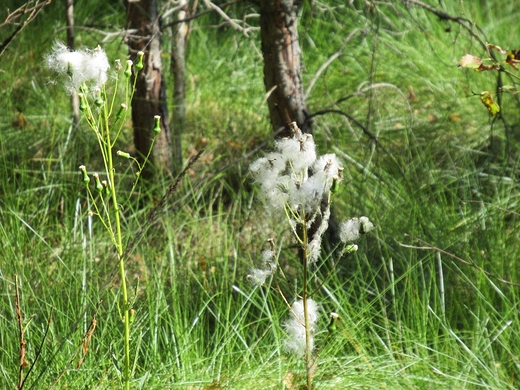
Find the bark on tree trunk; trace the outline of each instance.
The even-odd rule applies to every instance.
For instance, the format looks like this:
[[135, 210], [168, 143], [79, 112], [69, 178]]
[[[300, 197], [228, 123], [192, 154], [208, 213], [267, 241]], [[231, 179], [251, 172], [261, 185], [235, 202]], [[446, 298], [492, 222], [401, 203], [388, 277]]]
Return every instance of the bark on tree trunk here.
[[[175, 159], [174, 163], [176, 172], [180, 172], [182, 168], [182, 156], [181, 137], [184, 131], [186, 113], [185, 90], [185, 51], [187, 35], [189, 26], [186, 22], [181, 22], [173, 25], [172, 30], [172, 40], [171, 63], [170, 67], [174, 80], [173, 102], [174, 108], [172, 117], [173, 139], [173, 148]], [[174, 19], [178, 20], [182, 20], [187, 16], [188, 0], [179, 0], [178, 6], [182, 8], [174, 14]]]
[[[166, 90], [162, 70], [161, 50], [159, 21], [156, 0], [127, 0], [127, 19], [128, 29], [134, 29], [138, 31], [128, 36], [128, 44], [131, 58], [135, 61], [137, 51], [145, 52], [143, 63], [144, 67], [139, 73], [136, 84], [136, 89], [132, 103], [132, 117], [134, 132], [134, 142], [139, 158], [142, 162], [150, 149], [153, 136], [154, 115], [161, 115], [161, 132], [157, 137], [149, 162], [160, 170], [172, 171], [173, 165], [171, 137], [171, 130], [168, 123], [168, 113], [166, 101]], [[144, 173], [145, 177], [151, 178], [153, 172], [149, 169]]]
[[297, 24], [297, 16], [302, 0], [260, 0], [260, 17], [262, 48], [264, 63], [264, 79], [266, 90], [269, 95], [267, 100], [272, 124], [275, 132], [284, 127], [280, 136], [288, 136], [292, 134], [289, 126], [290, 122], [296, 122], [299, 128], [304, 132], [311, 133], [312, 131], [304, 96], [301, 77], [301, 52], [298, 35]]

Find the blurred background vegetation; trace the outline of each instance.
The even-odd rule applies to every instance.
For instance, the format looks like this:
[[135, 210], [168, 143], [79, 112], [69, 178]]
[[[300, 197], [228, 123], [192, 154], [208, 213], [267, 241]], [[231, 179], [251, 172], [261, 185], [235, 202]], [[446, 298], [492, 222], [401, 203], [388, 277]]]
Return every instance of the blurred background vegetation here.
[[[315, 380], [317, 388], [402, 389], [515, 389], [520, 381], [519, 264], [518, 172], [520, 111], [515, 78], [503, 72], [476, 72], [456, 67], [462, 55], [490, 56], [458, 22], [442, 19], [410, 1], [385, 2], [328, 0], [305, 2], [298, 22], [303, 56], [303, 77], [310, 114], [314, 115], [314, 133], [320, 154], [335, 152], [345, 163], [345, 179], [333, 207], [338, 220], [366, 214], [378, 227], [359, 242], [360, 251], [341, 260], [333, 270], [333, 255], [325, 253], [315, 297], [321, 308], [318, 369]], [[187, 117], [181, 144], [185, 159], [204, 147], [202, 159], [190, 171], [158, 222], [144, 237], [128, 262], [135, 318], [132, 328], [134, 388], [297, 388], [304, 372], [302, 363], [284, 353], [282, 323], [288, 310], [274, 288], [254, 289], [245, 278], [271, 236], [276, 238], [289, 280], [280, 287], [290, 296], [298, 290], [294, 270], [298, 265], [287, 228], [279, 216], [265, 216], [248, 176], [248, 163], [272, 147], [272, 131], [267, 110], [259, 32], [238, 33], [216, 13], [209, 12], [191, 21], [186, 59]], [[48, 388], [65, 371], [56, 388], [118, 388], [122, 343], [116, 257], [96, 220], [91, 226], [79, 164], [94, 170], [100, 160], [94, 138], [81, 123], [77, 129], [71, 125], [70, 97], [44, 64], [44, 57], [56, 39], [65, 41], [65, 2], [53, 1], [17, 35], [0, 58], [0, 193], [0, 383], [11, 389], [18, 385], [19, 342], [15, 300], [15, 279], [19, 284], [29, 368], [24, 388]], [[520, 49], [519, 5], [514, 2], [482, 1], [426, 1], [429, 6], [465, 21], [480, 39], [508, 50]], [[128, 58], [122, 32], [127, 21], [122, 0], [78, 2], [75, 7], [76, 47], [102, 45], [112, 60]], [[165, 174], [141, 188], [124, 211], [128, 236], [136, 234], [173, 178]], [[513, 87], [500, 97], [501, 114], [492, 118], [475, 94], [490, 90], [498, 100], [497, 83]], [[77, 352], [94, 316], [98, 322], [84, 363], [76, 370]], [[215, 3], [230, 15], [254, 14], [255, 2]], [[341, 315], [337, 331], [329, 337], [325, 330], [331, 310]], [[162, 31], [164, 69], [169, 69], [170, 30]], [[132, 152], [132, 127], [130, 122], [120, 148]], [[8, 0], [0, 8], [0, 21], [20, 3]], [[14, 30], [10, 25], [0, 28], [0, 42]], [[166, 11], [175, 2], [160, 2], [160, 10]], [[167, 89], [171, 91], [172, 75], [165, 72]], [[259, 21], [253, 17], [247, 20], [253, 28]]]

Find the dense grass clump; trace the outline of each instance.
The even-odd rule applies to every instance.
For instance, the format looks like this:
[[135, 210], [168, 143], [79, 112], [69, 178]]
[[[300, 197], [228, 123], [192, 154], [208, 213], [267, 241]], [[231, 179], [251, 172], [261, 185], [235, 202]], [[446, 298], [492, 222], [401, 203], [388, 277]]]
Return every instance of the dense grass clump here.
[[[486, 52], [457, 22], [442, 20], [418, 6], [393, 2], [368, 7], [364, 2], [330, 1], [304, 8], [299, 27], [305, 66], [303, 76], [311, 115], [315, 115], [314, 136], [319, 154], [334, 153], [344, 162], [343, 183], [332, 204], [333, 214], [346, 218], [368, 215], [376, 228], [357, 242], [359, 250], [339, 259], [332, 254], [338, 244], [332, 236], [320, 258], [313, 297], [321, 311], [315, 334], [317, 369], [313, 384], [320, 389], [441, 389], [515, 389], [520, 381], [520, 279], [518, 145], [519, 108], [516, 93], [502, 94], [501, 116], [491, 117], [474, 92], [496, 91], [498, 72], [476, 72], [456, 67], [463, 54], [486, 57]], [[182, 145], [188, 158], [204, 147], [202, 158], [191, 168], [153, 225], [145, 221], [173, 180], [166, 176], [131, 191], [132, 176], [126, 160], [117, 164], [129, 202], [122, 212], [122, 226], [130, 239], [144, 229], [145, 234], [127, 260], [127, 280], [133, 313], [130, 336], [132, 387], [151, 389], [255, 388], [294, 389], [304, 382], [305, 364], [284, 350], [284, 323], [290, 311], [277, 292], [280, 288], [294, 302], [301, 287], [297, 250], [281, 215], [266, 216], [248, 171], [248, 165], [273, 147], [263, 87], [259, 35], [253, 31], [246, 38], [224, 25], [213, 29], [215, 15], [194, 20], [188, 44], [187, 69], [188, 116]], [[91, 208], [77, 166], [101, 164], [96, 141], [83, 121], [77, 129], [70, 124], [69, 97], [42, 64], [56, 37], [63, 39], [63, 4], [54, 1], [21, 33], [0, 59], [1, 107], [0, 124], [0, 381], [6, 389], [19, 386], [20, 324], [25, 336], [24, 388], [60, 388], [120, 388], [124, 341], [118, 257], [102, 227], [87, 211]], [[488, 2], [429, 2], [433, 6], [476, 23], [473, 30], [486, 42], [516, 50], [515, 3]], [[90, 3], [76, 6], [77, 27], [77, 46], [93, 47], [105, 37], [96, 32], [124, 25], [124, 11], [118, 2], [110, 2], [113, 12], [95, 13]], [[286, 282], [254, 287], [246, 277], [259, 261], [270, 237], [275, 237]], [[126, 49], [119, 36], [102, 43], [110, 59], [125, 58]], [[123, 127], [118, 147], [132, 150], [131, 123]], [[516, 77], [502, 72], [500, 83], [516, 88]], [[328, 325], [331, 311], [339, 314], [332, 330]], [[164, 45], [169, 48], [168, 32], [164, 33]]]

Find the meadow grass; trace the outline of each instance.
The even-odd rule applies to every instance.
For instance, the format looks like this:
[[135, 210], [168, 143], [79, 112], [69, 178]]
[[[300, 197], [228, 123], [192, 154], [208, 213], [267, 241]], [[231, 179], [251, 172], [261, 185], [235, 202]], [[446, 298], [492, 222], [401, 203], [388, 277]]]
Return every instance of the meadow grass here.
[[[509, 140], [502, 122], [492, 123], [478, 98], [466, 97], [467, 90], [494, 90], [495, 75], [470, 73], [455, 67], [461, 56], [478, 48], [453, 24], [451, 33], [444, 32], [446, 25], [421, 10], [392, 6], [379, 22], [364, 9], [353, 10], [338, 3], [334, 13], [319, 3], [311, 19], [304, 11], [301, 27], [306, 86], [324, 61], [336, 51], [353, 28], [362, 29], [316, 83], [308, 99], [312, 112], [373, 83], [381, 84], [336, 106], [360, 120], [380, 140], [377, 146], [354, 125], [336, 114], [316, 117], [315, 135], [320, 153], [335, 152], [345, 163], [345, 184], [333, 205], [335, 213], [345, 218], [367, 214], [377, 227], [359, 242], [359, 251], [338, 261], [325, 253], [314, 286], [322, 315], [316, 342], [319, 366], [314, 382], [318, 389], [513, 389], [519, 386], [520, 365], [519, 287], [498, 279], [519, 283], [517, 148], [514, 133]], [[136, 313], [131, 336], [133, 388], [159, 389], [254, 388], [291, 389], [304, 382], [305, 364], [285, 352], [283, 322], [289, 312], [273, 285], [255, 288], [245, 278], [258, 261], [268, 238], [275, 236], [283, 254], [282, 269], [293, 278], [281, 287], [287, 295], [298, 292], [297, 256], [282, 219], [266, 217], [246, 171], [252, 159], [240, 158], [270, 137], [257, 41], [250, 41], [231, 32], [202, 28], [202, 20], [191, 36], [188, 60], [188, 120], [183, 145], [188, 154], [203, 145], [207, 151], [174, 194], [155, 226], [145, 226], [146, 216], [172, 180], [167, 177], [133, 193], [122, 222], [130, 237], [143, 228], [148, 230], [127, 263], [131, 300]], [[15, 300], [15, 280], [17, 276], [29, 367], [35, 362], [23, 388], [48, 388], [64, 372], [56, 388], [120, 388], [123, 344], [117, 256], [98, 223], [89, 220], [79, 164], [99, 162], [93, 138], [83, 128], [71, 130], [67, 96], [56, 86], [49, 85], [41, 57], [52, 44], [38, 31], [55, 28], [61, 6], [53, 4], [45, 16], [27, 28], [2, 58], [2, 105], [6, 106], [0, 127], [0, 386], [14, 389], [18, 383], [19, 342]], [[509, 22], [515, 6], [481, 1], [474, 7], [459, 10], [454, 3], [447, 4], [447, 11], [472, 17], [486, 32], [491, 42], [511, 49], [518, 26]], [[76, 370], [84, 337], [95, 315], [97, 323], [84, 363]], [[513, 96], [504, 99], [504, 115], [514, 129], [518, 120]], [[18, 106], [30, 122], [24, 129], [11, 127]], [[334, 310], [340, 317], [335, 333], [327, 333], [328, 313]], [[113, 41], [106, 52], [122, 59], [126, 48]], [[80, 43], [90, 44], [97, 37], [80, 33]], [[131, 147], [130, 128], [121, 146]], [[412, 85], [416, 98], [410, 100], [408, 86]]]

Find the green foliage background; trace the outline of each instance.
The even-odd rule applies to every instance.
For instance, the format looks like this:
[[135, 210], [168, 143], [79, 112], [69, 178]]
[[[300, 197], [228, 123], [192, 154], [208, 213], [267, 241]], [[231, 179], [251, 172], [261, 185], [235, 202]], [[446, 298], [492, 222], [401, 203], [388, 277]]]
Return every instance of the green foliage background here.
[[[320, 277], [325, 281], [313, 297], [321, 306], [318, 371], [314, 382], [318, 388], [402, 389], [517, 389], [520, 372], [519, 288], [502, 280], [520, 284], [519, 265], [518, 102], [516, 94], [503, 94], [502, 119], [492, 120], [473, 92], [496, 91], [496, 73], [477, 73], [457, 68], [458, 59], [468, 53], [485, 58], [486, 52], [455, 23], [442, 20], [417, 7], [397, 1], [368, 6], [364, 2], [331, 0], [306, 4], [299, 23], [304, 61], [304, 83], [307, 88], [324, 62], [340, 50], [340, 55], [318, 78], [307, 99], [311, 113], [327, 108], [340, 110], [357, 119], [379, 140], [377, 144], [344, 115], [330, 114], [315, 116], [315, 135], [320, 153], [336, 152], [345, 162], [345, 181], [335, 204], [337, 219], [368, 215], [378, 228], [359, 242], [359, 251], [331, 270], [332, 257], [324, 256]], [[258, 261], [267, 238], [276, 237], [287, 274], [292, 276], [297, 265], [287, 228], [277, 216], [266, 217], [247, 175], [248, 164], [270, 146], [271, 131], [265, 103], [259, 33], [244, 36], [221, 23], [216, 15], [209, 14], [193, 22], [187, 55], [188, 119], [182, 146], [188, 156], [203, 145], [207, 151], [170, 202], [159, 224], [148, 232], [128, 263], [136, 316], [132, 328], [135, 388], [293, 388], [304, 372], [302, 362], [284, 353], [282, 322], [289, 311], [274, 289], [253, 289], [245, 275]], [[63, 3], [54, 1], [19, 35], [0, 60], [0, 168], [0, 385], [9, 389], [17, 386], [19, 345], [14, 280], [19, 277], [29, 365], [35, 362], [24, 388], [47, 388], [66, 370], [57, 388], [118, 388], [122, 343], [116, 257], [95, 218], [90, 226], [79, 166], [84, 164], [94, 171], [99, 160], [94, 139], [82, 124], [77, 130], [70, 127], [69, 98], [44, 65], [43, 57], [55, 39], [65, 39]], [[475, 22], [486, 36], [485, 40], [508, 49], [518, 49], [518, 6], [511, 2], [484, 1], [466, 2], [429, 1], [430, 5]], [[76, 3], [77, 45], [91, 47], [125, 24], [124, 8], [119, 1]], [[125, 209], [125, 224], [129, 237], [137, 233], [157, 198], [172, 183], [169, 177], [144, 186]], [[86, 359], [79, 370], [72, 359], [95, 313], [97, 324]], [[126, 48], [120, 35], [102, 43], [111, 58], [126, 59]], [[331, 310], [341, 315], [337, 331], [329, 338], [325, 330]], [[293, 278], [283, 288], [292, 300], [299, 281]], [[22, 128], [12, 125], [21, 110], [29, 124]], [[245, 12], [246, 3], [228, 7], [229, 14]], [[120, 149], [131, 150], [131, 126]], [[164, 52], [169, 52], [169, 31], [163, 33]], [[119, 167], [124, 179], [127, 167], [125, 159]], [[504, 76], [504, 84], [514, 85], [515, 80]], [[248, 154], [265, 141], [263, 150]]]

